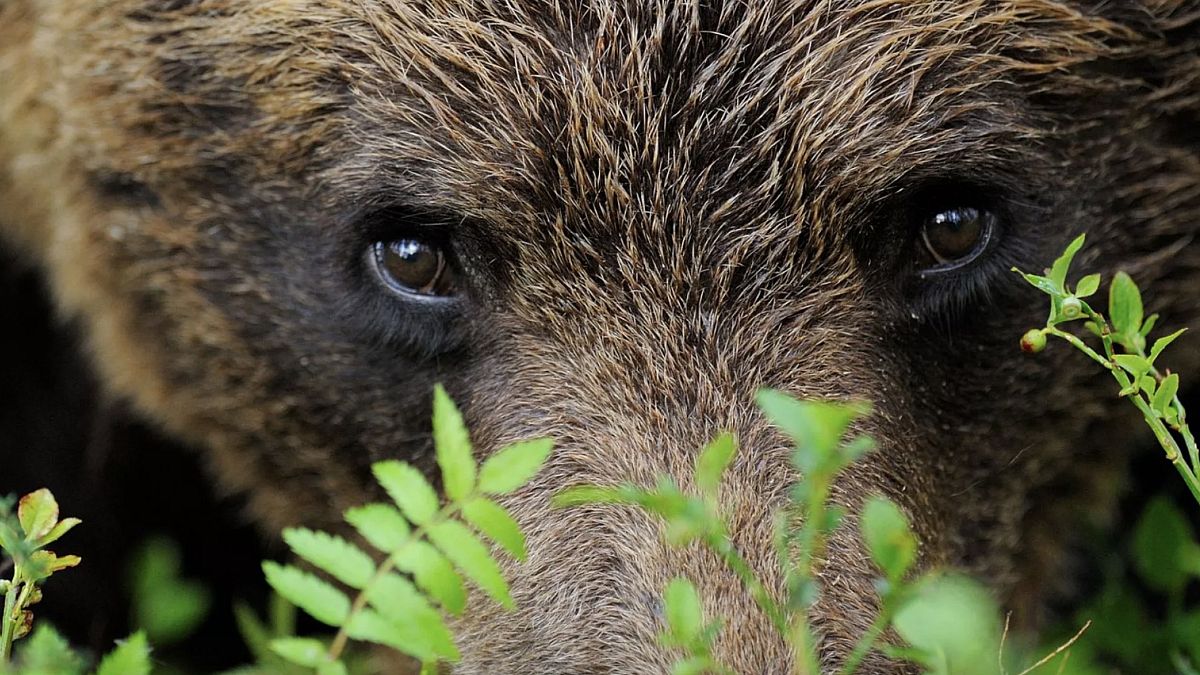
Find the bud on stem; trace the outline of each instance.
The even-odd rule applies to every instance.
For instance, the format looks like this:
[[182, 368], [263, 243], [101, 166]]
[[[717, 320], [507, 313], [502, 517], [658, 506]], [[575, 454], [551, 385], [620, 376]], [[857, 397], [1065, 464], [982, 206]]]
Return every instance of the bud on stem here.
[[1027, 353], [1037, 353], [1042, 351], [1046, 347], [1047, 339], [1044, 330], [1040, 329], [1031, 329], [1022, 336], [1020, 344], [1022, 350]]

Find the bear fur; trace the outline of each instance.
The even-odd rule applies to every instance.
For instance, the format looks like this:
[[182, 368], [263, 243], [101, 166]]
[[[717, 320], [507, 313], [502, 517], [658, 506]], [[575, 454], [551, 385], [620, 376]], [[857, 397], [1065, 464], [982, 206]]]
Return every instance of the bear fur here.
[[[1043, 268], [1076, 233], [1090, 233], [1077, 270], [1131, 273], [1165, 317], [1160, 331], [1200, 325], [1200, 6], [1195, 0], [861, 0], [695, 0], [691, 2], [479, 0], [109, 0], [0, 0], [0, 236], [45, 277], [59, 315], [79, 325], [103, 389], [175, 438], [200, 447], [221, 489], [243, 494], [267, 534], [285, 525], [333, 526], [344, 509], [373, 498], [369, 463], [396, 457], [430, 468], [430, 387], [441, 381], [463, 408], [481, 456], [514, 439], [552, 435], [558, 448], [539, 477], [505, 502], [528, 532], [529, 562], [507, 570], [520, 611], [510, 616], [480, 597], [457, 627], [464, 656], [457, 673], [665, 673], [673, 656], [658, 645], [660, 592], [674, 575], [690, 576], [726, 624], [715, 655], [742, 673], [785, 672], [791, 657], [731, 574], [703, 551], [668, 549], [653, 518], [621, 508], [551, 509], [548, 496], [573, 484], [686, 479], [698, 449], [720, 429], [734, 430], [743, 448], [722, 492], [739, 550], [776, 589], [770, 520], [793, 479], [786, 445], [752, 406], [753, 391], [767, 385], [805, 397], [871, 400], [874, 413], [860, 425], [880, 446], [836, 485], [835, 499], [852, 510], [822, 565], [824, 597], [815, 618], [826, 664], [837, 664], [874, 615], [873, 568], [857, 539], [853, 511], [868, 494], [885, 493], [906, 508], [920, 536], [922, 565], [958, 565], [982, 576], [1028, 622], [1061, 573], [1064, 530], [1084, 505], [1102, 510], [1138, 424], [1103, 373], [1064, 347], [1030, 360], [1016, 352], [1016, 338], [1043, 319], [1045, 299], [1007, 270]], [[461, 268], [462, 294], [436, 310], [391, 296], [369, 277], [362, 254], [372, 242], [415, 232], [447, 242]], [[999, 243], [969, 269], [932, 281], [917, 273], [914, 213], [962, 203], [987, 203], [1001, 219]], [[1200, 350], [1185, 337], [1169, 357], [1186, 384], [1200, 375]]]

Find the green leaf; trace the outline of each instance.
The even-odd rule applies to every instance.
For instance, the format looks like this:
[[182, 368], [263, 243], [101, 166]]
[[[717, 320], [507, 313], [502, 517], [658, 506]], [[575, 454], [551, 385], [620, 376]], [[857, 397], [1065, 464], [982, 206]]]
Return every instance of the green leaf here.
[[[1140, 293], [1135, 283], [1129, 275], [1123, 271], [1116, 274], [1110, 286], [1109, 317], [1115, 331], [1119, 336], [1130, 336], [1138, 333], [1142, 327], [1143, 315], [1143, 306]], [[1126, 344], [1126, 340], [1122, 339], [1122, 344]]]
[[1160, 317], [1159, 314], [1155, 313], [1146, 318], [1143, 323], [1140, 333], [1143, 338], [1147, 337], [1153, 329]]
[[526, 560], [525, 539], [518, 525], [509, 513], [500, 505], [484, 497], [475, 497], [463, 504], [462, 511], [464, 519], [482, 533], [497, 543], [518, 560], [522, 561]]
[[181, 554], [177, 543], [162, 537], [153, 537], [142, 544], [133, 561], [128, 578], [132, 589], [133, 612], [136, 623], [146, 634], [147, 640], [161, 647], [181, 641], [191, 635], [207, 615], [211, 605], [211, 596], [207, 588], [198, 582], [181, 579]]
[[846, 512], [845, 508], [837, 505], [830, 505], [826, 507], [824, 514], [824, 522], [820, 524], [820, 531], [827, 535], [830, 534], [839, 527], [844, 519]]
[[673, 512], [669, 514], [660, 514], [667, 519], [667, 530], [663, 536], [669, 544], [679, 547], [686, 546], [692, 542], [698, 540], [707, 539], [714, 533], [723, 531], [722, 525], [719, 520], [711, 516], [703, 503], [698, 500], [681, 496], [672, 500], [678, 499], [677, 506], [671, 505]]
[[345, 623], [350, 611], [351, 603], [345, 594], [328, 583], [310, 574], [289, 566], [284, 566], [267, 560], [262, 566], [268, 582], [280, 595], [319, 621], [331, 626], [338, 627]]
[[316, 675], [348, 675], [347, 667], [340, 661], [326, 661], [317, 665], [316, 670]]
[[337, 536], [322, 532], [301, 528], [286, 528], [282, 534], [284, 540], [296, 555], [329, 574], [344, 584], [356, 589], [361, 589], [368, 584], [375, 571], [375, 565], [369, 556], [356, 546]]
[[1171, 334], [1158, 339], [1154, 342], [1149, 355], [1149, 360], [1152, 364], [1160, 356], [1164, 349], [1168, 346], [1188, 329], [1184, 328], [1177, 331]]
[[1081, 298], [1086, 298], [1096, 293], [1100, 286], [1101, 278], [1101, 274], [1092, 274], [1084, 277], [1078, 281], [1075, 290], [1075, 296]]
[[18, 504], [18, 519], [24, 533], [26, 541], [36, 541], [49, 534], [58, 521], [59, 507], [53, 495], [50, 490], [43, 488], [21, 497]]
[[144, 633], [138, 632], [124, 641], [118, 641], [118, 646], [101, 661], [95, 675], [151, 675], [150, 649]]
[[1045, 277], [1037, 275], [1025, 273], [1021, 271], [1017, 268], [1013, 266], [1012, 271], [1016, 272], [1022, 276], [1026, 281], [1036, 288], [1052, 296], [1058, 296], [1063, 294], [1064, 290], [1060, 286], [1056, 286], [1053, 281]]
[[82, 522], [80, 519], [71, 517], [60, 520], [54, 526], [47, 534], [36, 541], [35, 544], [39, 547], [43, 547], [58, 540], [68, 532]]
[[428, 524], [438, 510], [438, 500], [436, 492], [419, 470], [409, 464], [394, 460], [388, 460], [373, 464], [372, 469], [377, 481], [381, 484], [409, 521], [419, 526]]
[[1195, 539], [1191, 528], [1178, 508], [1168, 499], [1159, 496], [1149, 503], [1135, 528], [1133, 543], [1134, 563], [1142, 579], [1152, 588], [1169, 594], [1180, 592], [1187, 580], [1186, 560], [1188, 545]]
[[28, 556], [29, 564], [25, 573], [35, 581], [40, 581], [59, 571], [77, 566], [81, 561], [80, 556], [72, 555], [59, 556], [49, 550], [37, 550]]
[[895, 583], [901, 580], [911, 567], [916, 557], [917, 543], [906, 517], [895, 503], [884, 497], [876, 496], [869, 499], [863, 509], [861, 520], [861, 530], [869, 552], [872, 558], [889, 580]]
[[681, 577], [676, 577], [670, 581], [664, 592], [664, 608], [669, 634], [674, 644], [681, 646], [691, 643], [704, 626], [704, 612], [698, 592], [690, 581]]
[[[669, 477], [661, 476], [654, 490], [645, 490], [637, 488], [627, 488], [623, 491], [630, 500], [653, 514], [662, 517], [670, 522], [684, 516], [693, 502], [687, 495], [683, 494]], [[697, 503], [697, 509], [701, 514], [705, 513], [703, 504]]]
[[233, 611], [239, 634], [243, 642], [248, 648], [256, 661], [272, 659], [271, 644], [272, 637], [267, 628], [249, 605], [242, 601], [235, 601]]
[[1086, 640], [1098, 645], [1103, 645], [1106, 653], [1116, 661], [1129, 667], [1121, 671], [1140, 672], [1136, 666], [1146, 661], [1145, 649], [1148, 637], [1154, 634], [1141, 601], [1144, 592], [1137, 588], [1135, 582], [1110, 578], [1098, 596], [1079, 611], [1077, 621], [1094, 620], [1086, 635]]
[[316, 668], [321, 662], [325, 661], [326, 646], [317, 639], [289, 637], [272, 640], [270, 646], [272, 651], [288, 661], [301, 666]]
[[349, 509], [345, 514], [346, 521], [351, 524], [366, 541], [379, 550], [389, 554], [395, 551], [410, 541], [411, 529], [408, 522], [396, 508], [387, 504], [375, 503]]
[[346, 628], [347, 634], [354, 639], [385, 645], [420, 660], [435, 660], [437, 656], [428, 642], [414, 633], [410, 626], [402, 627], [383, 617], [377, 610], [365, 609], [355, 615]]
[[715, 498], [721, 477], [732, 461], [736, 453], [737, 445], [733, 435], [727, 432], [722, 432], [703, 449], [697, 461], [695, 479], [698, 487], [705, 494]]
[[507, 609], [513, 609], [515, 605], [503, 576], [496, 562], [491, 556], [487, 548], [467, 527], [456, 521], [445, 521], [429, 526], [428, 537], [454, 565], [483, 590]]
[[[81, 675], [84, 671], [84, 660], [70, 648], [69, 643], [49, 623], [39, 622], [38, 626], [29, 637], [20, 644], [19, 652], [21, 669], [12, 673], [18, 673], [65, 675]], [[5, 664], [0, 664], [0, 673], [11, 672], [5, 670]]]
[[1162, 382], [1157, 389], [1152, 400], [1151, 408], [1165, 417], [1168, 415], [1168, 410], [1174, 400], [1179, 388], [1179, 378], [1178, 374], [1173, 373], [1164, 378]]
[[934, 576], [926, 578], [913, 589], [913, 595], [896, 613], [893, 625], [899, 635], [911, 646], [927, 657], [920, 661], [932, 675], [956, 675], [966, 673], [974, 675], [990, 675], [1000, 672], [997, 658], [1000, 643], [1001, 627], [999, 608], [989, 594], [978, 582], [959, 576]]
[[856, 437], [842, 447], [843, 455], [848, 462], [852, 463], [857, 461], [875, 449], [877, 444], [873, 437], [864, 435]]
[[800, 401], [782, 392], [763, 388], [756, 396], [758, 405], [772, 423], [789, 436], [800, 450], [822, 457], [832, 454], [849, 425], [858, 417], [865, 413], [864, 406], [811, 401]]
[[466, 592], [462, 580], [449, 561], [434, 547], [423, 541], [414, 541], [401, 553], [396, 556], [396, 564], [398, 568], [412, 575], [417, 585], [453, 615], [460, 615], [466, 607]]
[[[1181, 652], [1177, 651], [1173, 651], [1171, 655], [1172, 663], [1179, 675], [1200, 675], [1200, 670]], [[1200, 622], [1193, 622], [1193, 631], [1200, 630]], [[1191, 636], [1198, 633], [1192, 632]]]
[[715, 662], [711, 657], [705, 656], [692, 656], [685, 659], [674, 662], [671, 667], [671, 675], [712, 675], [715, 673], [724, 673], [728, 671], [719, 670]]
[[1157, 381], [1153, 376], [1147, 375], [1143, 375], [1137, 383], [1137, 387], [1148, 396], [1153, 396], [1154, 393], [1158, 385]]
[[788, 594], [787, 607], [794, 612], [807, 612], [816, 602], [820, 595], [821, 589], [821, 584], [819, 580], [808, 576], [803, 576], [791, 571], [788, 581]]
[[540, 470], [553, 448], [553, 441], [548, 438], [542, 438], [514, 443], [495, 453], [484, 462], [480, 470], [479, 481], [479, 490], [488, 494], [508, 494], [528, 482]]
[[9, 527], [8, 523], [0, 518], [0, 549], [11, 554], [15, 549], [17, 544], [21, 539], [19, 534]]
[[1147, 359], [1135, 354], [1117, 354], [1113, 358], [1116, 363], [1124, 370], [1131, 374], [1135, 381], [1144, 375], [1151, 369], [1151, 365]]
[[627, 504], [633, 501], [625, 488], [588, 485], [580, 485], [567, 488], [555, 494], [551, 501], [552, 505], [558, 508], [562, 508], [593, 504]]
[[1055, 260], [1048, 274], [1049, 279], [1059, 288], [1065, 288], [1066, 279], [1069, 269], [1074, 257], [1082, 247], [1086, 238], [1086, 234], [1080, 234], [1067, 246], [1062, 255]]
[[[1196, 673], [1195, 667], [1200, 666], [1200, 640], [1196, 640], [1195, 636], [1200, 635], [1200, 610], [1194, 609], [1173, 622], [1176, 636], [1174, 641], [1176, 645], [1187, 648], [1193, 668], [1190, 673]], [[1181, 675], [1189, 675], [1189, 672], [1177, 666]]]
[[437, 461], [441, 469], [444, 489], [451, 501], [458, 503], [467, 497], [475, 488], [476, 466], [468, 433], [460, 412], [442, 386], [438, 384], [434, 389], [433, 414], [433, 436]]
[[395, 637], [407, 644], [415, 646], [419, 653], [407, 652], [420, 659], [427, 659], [430, 655], [453, 660], [459, 657], [453, 638], [440, 615], [410, 581], [396, 574], [389, 574], [368, 590], [367, 595], [371, 604], [383, 619], [392, 625]]

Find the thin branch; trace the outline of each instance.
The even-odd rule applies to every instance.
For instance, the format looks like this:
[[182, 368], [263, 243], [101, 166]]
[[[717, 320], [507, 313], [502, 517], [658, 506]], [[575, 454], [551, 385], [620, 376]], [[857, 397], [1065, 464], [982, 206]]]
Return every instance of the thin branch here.
[[1068, 649], [1077, 641], [1081, 638], [1084, 633], [1091, 626], [1092, 621], [1088, 620], [1084, 625], [1073, 637], [1053, 651], [1031, 666], [1017, 675], [1028, 675], [1034, 671], [1047, 663], [1059, 654]]

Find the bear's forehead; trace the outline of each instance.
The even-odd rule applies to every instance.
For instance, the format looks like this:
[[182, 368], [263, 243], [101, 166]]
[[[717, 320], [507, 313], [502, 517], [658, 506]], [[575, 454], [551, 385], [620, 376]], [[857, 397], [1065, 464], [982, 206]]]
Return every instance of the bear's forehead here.
[[833, 2], [810, 0], [767, 0], [763, 2], [488, 3], [450, 3], [451, 7], [385, 3], [369, 7], [357, 18], [371, 27], [350, 29], [343, 44], [359, 72], [353, 86], [363, 157], [403, 191], [440, 207], [468, 213], [499, 227], [546, 229], [546, 225], [616, 231], [646, 225], [673, 228], [726, 223], [733, 228], [757, 219], [789, 220], [816, 227], [832, 219], [852, 222], [855, 210], [924, 176], [966, 179], [993, 171], [1006, 160], [997, 148], [1026, 133], [1012, 87], [999, 76], [1012, 61], [1000, 54], [999, 41], [1012, 38], [1012, 17], [994, 3]]

